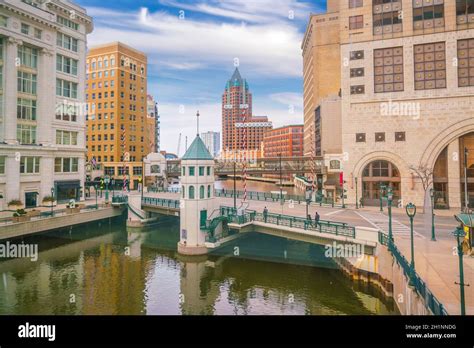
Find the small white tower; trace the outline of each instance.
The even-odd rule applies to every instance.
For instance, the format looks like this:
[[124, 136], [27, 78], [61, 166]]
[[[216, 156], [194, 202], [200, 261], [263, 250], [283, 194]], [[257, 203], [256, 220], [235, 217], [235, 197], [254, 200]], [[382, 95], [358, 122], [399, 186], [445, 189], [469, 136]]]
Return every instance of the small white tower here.
[[205, 225], [208, 218], [215, 209], [214, 200], [214, 168], [215, 164], [212, 156], [209, 152], [198, 133], [192, 144], [181, 159], [181, 195], [180, 218], [180, 240], [178, 243], [178, 253], [186, 255], [200, 255], [208, 253], [205, 244], [206, 240], [206, 231], [201, 230], [201, 227]]

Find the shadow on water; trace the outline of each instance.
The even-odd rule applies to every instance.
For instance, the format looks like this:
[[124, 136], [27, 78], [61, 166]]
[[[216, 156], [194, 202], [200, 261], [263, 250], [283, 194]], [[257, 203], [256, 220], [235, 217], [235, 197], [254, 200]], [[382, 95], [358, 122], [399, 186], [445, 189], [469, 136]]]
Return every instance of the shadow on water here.
[[359, 285], [352, 282], [341, 273], [333, 261], [325, 257], [323, 247], [260, 234], [250, 234], [207, 256], [199, 257], [185, 257], [177, 254], [176, 247], [179, 237], [179, 221], [175, 219], [164, 219], [161, 223], [143, 230], [127, 230], [124, 226], [124, 221], [119, 219], [84, 225], [19, 239], [11, 243], [39, 244], [39, 261], [18, 258], [0, 261], [0, 314], [130, 314], [134, 315], [153, 314], [391, 314], [397, 314], [393, 301], [382, 299], [372, 287]]

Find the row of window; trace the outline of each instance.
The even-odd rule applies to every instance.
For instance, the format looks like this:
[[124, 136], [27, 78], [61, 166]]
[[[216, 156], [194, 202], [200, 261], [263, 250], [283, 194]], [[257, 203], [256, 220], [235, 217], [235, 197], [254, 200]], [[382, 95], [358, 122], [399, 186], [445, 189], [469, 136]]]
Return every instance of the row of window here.
[[[182, 198], [195, 199], [196, 197], [195, 187], [192, 184], [188, 189], [188, 197], [186, 197], [186, 191], [184, 185], [182, 188]], [[206, 192], [205, 193], [206, 189], [204, 185], [199, 186], [199, 198], [202, 199], [206, 198], [205, 196]], [[207, 198], [212, 198], [212, 190], [211, 185], [207, 185]]]
[[[54, 169], [55, 173], [77, 173], [79, 168], [79, 158], [55, 158], [55, 165]], [[26, 156], [22, 156], [20, 159], [20, 174], [40, 174], [40, 157]], [[5, 168], [6, 156], [0, 156], [0, 174], [5, 174]]]
[[[447, 87], [446, 68], [446, 46], [445, 42], [433, 43], [414, 45], [414, 70], [415, 90], [443, 89]], [[394, 47], [374, 50], [374, 92], [379, 93], [404, 91], [404, 68], [403, 47]], [[458, 40], [458, 87], [464, 87], [474, 86], [474, 39]], [[362, 77], [365, 75], [364, 68], [352, 68], [350, 71], [350, 78]], [[365, 94], [365, 85], [351, 85], [350, 94]], [[352, 60], [364, 59], [364, 51], [353, 51], [350, 55]]]
[[[404, 132], [395, 132], [395, 139], [394, 137], [395, 142], [402, 142], [406, 140], [406, 133]], [[385, 142], [385, 132], [376, 132], [375, 135], [375, 142]], [[366, 133], [356, 133], [356, 142], [366, 142]]]
[[[199, 176], [203, 176], [205, 175], [210, 176], [211, 174], [211, 168], [210, 166], [204, 167], [206, 166], [199, 166], [198, 168]], [[195, 176], [196, 167], [192, 166], [188, 166], [188, 176]], [[182, 176], [186, 176], [186, 168], [184, 165], [182, 168]], [[205, 173], [206, 170], [206, 175]]]

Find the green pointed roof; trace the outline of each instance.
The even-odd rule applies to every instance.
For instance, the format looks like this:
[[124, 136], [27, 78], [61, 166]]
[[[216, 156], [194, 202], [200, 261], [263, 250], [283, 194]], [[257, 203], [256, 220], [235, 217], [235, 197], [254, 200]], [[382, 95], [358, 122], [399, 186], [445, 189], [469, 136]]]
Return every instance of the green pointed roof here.
[[210, 153], [202, 140], [199, 136], [197, 136], [182, 158], [182, 160], [212, 160], [214, 159]]

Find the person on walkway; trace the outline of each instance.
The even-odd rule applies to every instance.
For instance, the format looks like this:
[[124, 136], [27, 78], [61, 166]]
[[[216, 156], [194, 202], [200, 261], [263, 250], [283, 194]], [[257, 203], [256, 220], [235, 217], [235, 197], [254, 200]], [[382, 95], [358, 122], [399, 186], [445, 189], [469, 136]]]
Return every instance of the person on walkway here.
[[265, 207], [263, 211], [264, 222], [266, 223], [267, 221], [268, 214], [268, 210], [266, 206]]
[[317, 227], [319, 226], [320, 216], [318, 212], [316, 210], [315, 215], [315, 226]]
[[359, 207], [362, 208], [363, 208], [363, 197], [361, 197], [359, 201]]
[[313, 226], [312, 219], [310, 214], [308, 214], [307, 217], [307, 222], [308, 226], [312, 226], [311, 227]]

